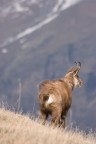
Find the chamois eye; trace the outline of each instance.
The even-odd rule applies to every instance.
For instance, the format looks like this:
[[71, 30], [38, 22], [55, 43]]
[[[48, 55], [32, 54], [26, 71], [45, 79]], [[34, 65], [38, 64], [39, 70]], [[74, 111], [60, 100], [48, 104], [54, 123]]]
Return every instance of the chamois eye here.
[[75, 78], [79, 78], [79, 76], [77, 75], [75, 75]]
[[78, 78], [79, 78], [78, 74], [77, 77]]

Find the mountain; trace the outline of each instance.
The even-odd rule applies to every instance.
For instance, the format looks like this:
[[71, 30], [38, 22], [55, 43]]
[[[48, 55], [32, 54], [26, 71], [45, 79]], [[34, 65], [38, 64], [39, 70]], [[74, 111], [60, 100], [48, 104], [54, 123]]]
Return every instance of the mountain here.
[[[96, 62], [95, 58], [96, 46], [96, 8], [96, 1], [79, 1], [75, 5], [75, 0], [71, 1], [71, 0], [66, 1], [62, 0], [54, 1], [48, 0], [46, 1], [42, 0], [32, 1], [34, 0], [26, 1], [27, 0], [22, 1], [14, 0], [15, 1], [7, 0], [2, 0], [0, 3], [0, 11], [1, 9], [0, 18], [0, 34], [1, 32], [0, 41], [0, 101], [6, 103], [10, 106], [18, 107], [18, 99], [20, 102], [20, 107], [25, 112], [31, 112], [37, 115], [38, 111], [38, 86], [40, 82], [46, 79], [55, 79], [62, 78], [67, 72], [72, 65], [74, 65], [74, 61], [81, 61], [82, 65], [80, 75], [83, 81], [83, 88], [74, 90], [73, 95], [72, 112], [71, 119], [73, 123], [73, 126], [76, 126], [87, 131], [91, 128], [94, 130], [96, 129], [96, 123], [95, 125], [96, 117], [95, 113], [96, 109], [96, 96], [95, 98], [96, 91], [95, 87], [96, 83]], [[69, 125], [69, 117], [67, 121]], [[19, 100], [20, 95], [21, 99]], [[70, 114], [67, 116], [70, 117]]]

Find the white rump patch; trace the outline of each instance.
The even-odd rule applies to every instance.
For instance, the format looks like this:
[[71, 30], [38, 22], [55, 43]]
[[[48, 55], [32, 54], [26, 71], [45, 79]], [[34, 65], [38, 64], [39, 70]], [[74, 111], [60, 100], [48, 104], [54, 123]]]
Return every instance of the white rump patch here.
[[50, 93], [49, 98], [47, 102], [47, 104], [53, 104], [51, 103], [55, 102], [55, 97], [52, 93], [51, 95]]

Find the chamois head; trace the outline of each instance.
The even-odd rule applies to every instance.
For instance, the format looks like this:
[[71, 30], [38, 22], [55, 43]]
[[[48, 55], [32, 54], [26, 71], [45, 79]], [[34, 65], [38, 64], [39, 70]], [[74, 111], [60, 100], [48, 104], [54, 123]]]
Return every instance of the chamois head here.
[[68, 79], [69, 82], [73, 83], [75, 87], [81, 87], [82, 85], [82, 81], [79, 77], [78, 74], [80, 70], [81, 66], [81, 63], [79, 62], [75, 62], [76, 64], [76, 68], [72, 67], [70, 68], [69, 72], [65, 75], [65, 79]]

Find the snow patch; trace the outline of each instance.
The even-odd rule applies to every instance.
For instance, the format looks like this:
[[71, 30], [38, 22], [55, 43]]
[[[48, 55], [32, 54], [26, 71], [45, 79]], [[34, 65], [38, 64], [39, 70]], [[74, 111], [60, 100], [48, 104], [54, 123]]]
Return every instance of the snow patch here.
[[8, 50], [4, 48], [3, 48], [1, 52], [4, 54], [8, 53]]
[[56, 13], [59, 9], [61, 5], [65, 3], [65, 0], [58, 0], [57, 4], [55, 6], [52, 11], [54, 13]]
[[[59, 15], [61, 11], [63, 11], [73, 5], [83, 0], [58, 0], [57, 4], [53, 7], [52, 11], [48, 14], [47, 15], [45, 19], [46, 20], [44, 20], [40, 22], [39, 20], [38, 24], [35, 25], [26, 29], [24, 29], [26, 30], [22, 32], [13, 37], [11, 37], [4, 42], [1, 46], [2, 47], [3, 45], [3, 47], [9, 44], [14, 42], [15, 41], [24, 37], [32, 33], [41, 28], [52, 21], [53, 20]], [[15, 7], [18, 12], [21, 12], [25, 10], [29, 10], [28, 9], [24, 9], [20, 4], [21, 3], [15, 3]], [[38, 1], [32, 0], [29, 2], [36, 3], [34, 2], [38, 3]], [[7, 11], [9, 12], [10, 11], [10, 7]]]
[[83, 0], [65, 0], [65, 2], [62, 6], [61, 9], [62, 11], [68, 8], [73, 5], [77, 4], [79, 2]]
[[30, 10], [27, 8], [29, 7], [24, 7], [19, 3], [14, 3], [13, 6], [15, 9], [14, 11], [17, 12], [22, 12]]
[[33, 4], [37, 4], [38, 2], [38, 0], [31, 0], [30, 3]]
[[[28, 5], [25, 3], [29, 3], [28, 2], [27, 0], [14, 0], [10, 2], [9, 0], [9, 2], [6, 7], [6, 4], [1, 7], [0, 8], [0, 16], [4, 18], [5, 16], [6, 18], [9, 14], [13, 14], [17, 12], [19, 13], [23, 12], [21, 13], [28, 11], [30, 11], [30, 9]], [[38, 3], [31, 0], [33, 5], [33, 3]], [[26, 6], [25, 7], [25, 5], [26, 5]]]
[[57, 17], [57, 15], [54, 15], [46, 19], [42, 22], [34, 26], [27, 29], [23, 32], [18, 34], [14, 40], [16, 39], [17, 40], [25, 36], [30, 34], [35, 31], [39, 29], [43, 26], [47, 24]]

